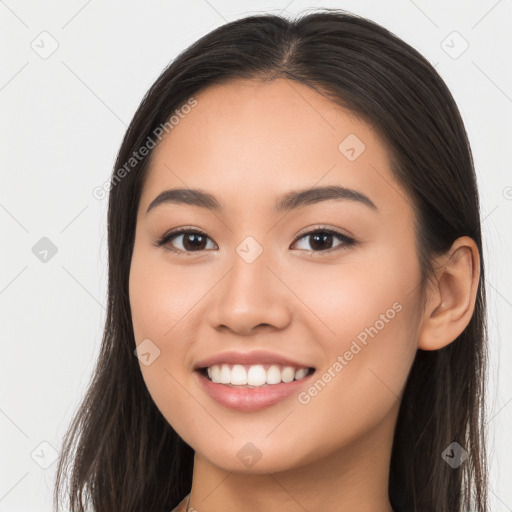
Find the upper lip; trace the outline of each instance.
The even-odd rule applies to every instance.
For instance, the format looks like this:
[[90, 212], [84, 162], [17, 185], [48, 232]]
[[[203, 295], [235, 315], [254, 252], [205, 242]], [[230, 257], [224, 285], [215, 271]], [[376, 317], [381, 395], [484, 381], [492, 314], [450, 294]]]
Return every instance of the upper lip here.
[[216, 354], [197, 362], [194, 367], [195, 370], [223, 363], [232, 364], [250, 365], [259, 364], [273, 364], [286, 366], [290, 366], [296, 368], [309, 368], [312, 366], [291, 359], [283, 355], [261, 350], [256, 350], [249, 352], [228, 351]]

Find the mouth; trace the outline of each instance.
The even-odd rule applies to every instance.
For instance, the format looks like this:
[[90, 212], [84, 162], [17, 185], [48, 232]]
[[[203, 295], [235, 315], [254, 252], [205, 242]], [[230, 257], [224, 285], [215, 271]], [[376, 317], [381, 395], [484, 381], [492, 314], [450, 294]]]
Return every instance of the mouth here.
[[259, 364], [253, 365], [231, 364], [224, 363], [196, 369], [196, 371], [209, 381], [218, 384], [222, 384], [227, 387], [234, 388], [241, 388], [250, 389], [271, 387], [276, 385], [285, 384], [305, 379], [315, 372], [315, 368], [311, 367], [303, 367], [301, 368], [276, 364]]
[[197, 365], [193, 373], [197, 376], [200, 387], [215, 401], [223, 407], [241, 412], [256, 412], [277, 404], [291, 398], [311, 383], [312, 376], [317, 370], [313, 367], [303, 366], [299, 363], [295, 364], [287, 358], [267, 354], [257, 359], [253, 353], [250, 357], [250, 362], [237, 355], [235, 361], [228, 362], [231, 356], [224, 354], [221, 360], [218, 356], [212, 361], [205, 361]]

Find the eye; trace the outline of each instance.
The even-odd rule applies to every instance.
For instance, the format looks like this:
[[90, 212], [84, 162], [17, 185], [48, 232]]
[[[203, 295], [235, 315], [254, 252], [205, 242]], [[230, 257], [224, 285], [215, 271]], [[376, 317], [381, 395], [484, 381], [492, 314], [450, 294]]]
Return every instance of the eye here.
[[[164, 235], [155, 245], [159, 247], [164, 246], [166, 250], [179, 254], [190, 255], [195, 252], [201, 252], [208, 248], [207, 240], [211, 240], [204, 232], [194, 229], [179, 228]], [[312, 230], [302, 234], [292, 246], [302, 240], [306, 240], [311, 239], [309, 243], [310, 247], [302, 248], [307, 251], [323, 253], [335, 250], [347, 248], [356, 244], [355, 240], [333, 229], [324, 226], [320, 226]], [[342, 242], [333, 247], [333, 238], [337, 238]], [[177, 240], [182, 246], [182, 248], [173, 246], [172, 242], [176, 243]]]
[[[160, 240], [156, 244], [158, 247], [165, 246], [166, 249], [172, 252], [188, 254], [188, 253], [201, 251], [205, 249], [205, 241], [210, 238], [204, 233], [200, 231], [180, 228], [179, 230], [172, 231], [168, 233]], [[173, 248], [169, 242], [181, 239], [181, 244], [183, 248]]]
[[[312, 230], [302, 234], [298, 240], [299, 241], [303, 239], [306, 241], [306, 245], [310, 245], [311, 248], [306, 247], [305, 250], [312, 252], [330, 252], [334, 250], [347, 248], [356, 244], [355, 240], [333, 229], [322, 226], [320, 226]], [[333, 238], [338, 238], [342, 242], [336, 246], [332, 247]]]

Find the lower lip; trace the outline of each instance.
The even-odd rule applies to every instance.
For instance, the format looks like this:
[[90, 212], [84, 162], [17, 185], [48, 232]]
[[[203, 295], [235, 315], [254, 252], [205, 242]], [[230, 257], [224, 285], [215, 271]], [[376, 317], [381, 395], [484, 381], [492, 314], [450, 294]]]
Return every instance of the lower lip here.
[[220, 404], [226, 407], [242, 411], [256, 411], [273, 405], [299, 392], [301, 388], [308, 384], [314, 372], [303, 379], [293, 381], [289, 383], [283, 383], [252, 388], [236, 387], [230, 387], [226, 385], [218, 383], [214, 383], [199, 371], [194, 371], [206, 391], [212, 398]]

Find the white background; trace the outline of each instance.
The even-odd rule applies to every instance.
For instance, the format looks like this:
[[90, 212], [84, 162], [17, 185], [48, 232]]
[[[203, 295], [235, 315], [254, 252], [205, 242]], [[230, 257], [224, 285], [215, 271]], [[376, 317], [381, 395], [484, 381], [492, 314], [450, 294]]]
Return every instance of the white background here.
[[[52, 449], [59, 450], [63, 435], [86, 388], [100, 344], [105, 313], [106, 293], [106, 199], [97, 200], [91, 191], [108, 181], [123, 134], [144, 94], [171, 59], [199, 37], [226, 22], [254, 12], [295, 13], [314, 7], [340, 7], [376, 20], [421, 52], [437, 69], [452, 92], [461, 111], [473, 150], [481, 197], [489, 305], [490, 363], [488, 426], [490, 430], [491, 479], [490, 484], [491, 512], [512, 511], [512, 377], [512, 282], [510, 266], [512, 219], [512, 74], [510, 55], [512, 48], [512, 0], [484, 0], [455, 2], [398, 0], [382, 2], [356, 1], [243, 1], [213, 0], [122, 2], [103, 0], [47, 2], [0, 0], [0, 43], [2, 59], [0, 69], [0, 227], [1, 231], [0, 272], [1, 357], [0, 368], [0, 512], [50, 511], [56, 463], [40, 468], [52, 461]], [[42, 237], [50, 238], [58, 252], [44, 264], [32, 253], [32, 248]], [[59, 47], [46, 59], [34, 50], [50, 50], [53, 39]], [[451, 33], [456, 30], [470, 46], [457, 59], [452, 56], [462, 49], [463, 40]]]

